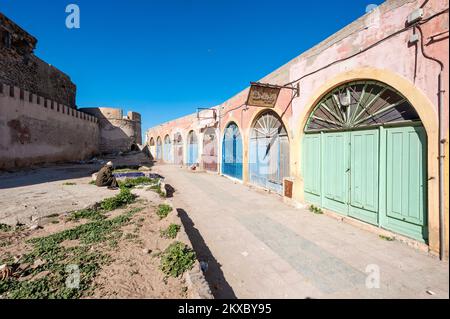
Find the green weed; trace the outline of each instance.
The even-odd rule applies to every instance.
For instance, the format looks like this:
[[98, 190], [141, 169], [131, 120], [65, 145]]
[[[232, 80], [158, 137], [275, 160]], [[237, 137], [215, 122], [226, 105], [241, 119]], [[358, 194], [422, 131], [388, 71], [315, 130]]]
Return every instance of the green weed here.
[[9, 225], [0, 223], [0, 232], [8, 232], [12, 230], [12, 227]]
[[322, 209], [313, 205], [312, 204], [309, 208], [310, 211], [316, 214], [323, 214], [323, 213]]
[[70, 221], [77, 221], [81, 219], [98, 220], [106, 219], [106, 216], [100, 211], [92, 209], [84, 209], [78, 211], [72, 212], [68, 219]]
[[113, 197], [105, 199], [100, 203], [100, 206], [103, 211], [111, 211], [131, 203], [136, 199], [136, 196], [132, 194], [128, 188], [121, 188], [120, 193], [117, 195]]
[[196, 257], [195, 252], [184, 244], [180, 242], [173, 242], [161, 255], [161, 261], [160, 268], [166, 276], [178, 277], [188, 270], [192, 269]]
[[171, 206], [167, 204], [160, 204], [157, 209], [156, 214], [162, 219], [168, 216], [169, 213], [173, 210]]
[[382, 235], [379, 235], [379, 238], [387, 241], [393, 241], [396, 239], [393, 237], [386, 236]]
[[167, 229], [161, 231], [161, 237], [162, 237], [170, 239], [174, 239], [182, 226], [175, 224], [170, 224]]

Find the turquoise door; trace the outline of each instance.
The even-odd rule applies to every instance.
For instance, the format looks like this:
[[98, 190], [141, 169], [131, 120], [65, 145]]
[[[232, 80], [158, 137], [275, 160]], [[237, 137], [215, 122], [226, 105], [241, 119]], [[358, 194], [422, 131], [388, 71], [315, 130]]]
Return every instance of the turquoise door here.
[[396, 90], [383, 83], [369, 80], [362, 80], [342, 84], [329, 92], [318, 102], [309, 117], [305, 129], [302, 152], [303, 163], [302, 170], [305, 200], [341, 214], [426, 242], [428, 238], [427, 228], [427, 158], [426, 134], [416, 111], [409, 101]]
[[427, 182], [426, 166], [426, 136], [423, 126], [409, 126], [408, 127], [384, 128], [347, 132], [306, 134], [303, 141], [303, 159], [302, 172], [304, 183], [305, 201], [354, 218], [425, 242], [428, 238], [426, 211]]
[[340, 132], [338, 133], [327, 133], [323, 134], [324, 147], [323, 154], [324, 180], [324, 192], [323, 205], [324, 207], [346, 215], [348, 214], [348, 192], [350, 165], [349, 158], [349, 132]]
[[302, 173], [304, 180], [304, 185], [305, 199], [310, 202], [320, 206], [322, 206], [321, 198], [322, 194], [322, 165], [321, 142], [321, 133], [317, 134], [309, 134], [305, 136], [303, 144], [303, 158]]
[[349, 215], [353, 217], [375, 225], [378, 225], [379, 197], [379, 132], [377, 128], [376, 130], [368, 130], [351, 132], [350, 155], [351, 153], [350, 174], [350, 198]]
[[384, 221], [384, 227], [414, 238], [419, 238], [426, 240], [428, 237], [426, 213], [427, 194], [426, 149], [426, 135], [423, 127], [404, 127], [396, 128], [386, 129], [386, 176], [386, 217]]

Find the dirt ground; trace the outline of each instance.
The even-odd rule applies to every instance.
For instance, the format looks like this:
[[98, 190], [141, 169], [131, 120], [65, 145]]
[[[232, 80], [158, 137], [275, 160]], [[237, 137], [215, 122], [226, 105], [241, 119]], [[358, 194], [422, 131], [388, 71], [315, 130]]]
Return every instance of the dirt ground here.
[[91, 174], [96, 172], [108, 161], [112, 160], [116, 167], [125, 166], [144, 165], [149, 167], [153, 164], [146, 155], [140, 152], [133, 152], [120, 155], [103, 156], [88, 162], [81, 162], [57, 164], [52, 164], [13, 171], [0, 171], [0, 223], [12, 225], [19, 223], [30, 225], [39, 223], [39, 219], [51, 215], [84, 208], [105, 198], [115, 195], [119, 192], [98, 187], [94, 193], [90, 184], [92, 179]]
[[[0, 298], [154, 298], [186, 298], [187, 287], [183, 277], [167, 277], [160, 269], [160, 254], [175, 240], [162, 237], [160, 231], [167, 228], [171, 221], [170, 215], [177, 212], [171, 212], [168, 218], [162, 219], [156, 214], [157, 206], [165, 201], [153, 191], [141, 190], [132, 190], [138, 196], [136, 201], [124, 207], [105, 213], [99, 220], [86, 218], [71, 220], [73, 213], [54, 214], [41, 220], [41, 228], [32, 230], [28, 227], [8, 228], [0, 229], [0, 265], [7, 264], [12, 266], [8, 275], [5, 271], [0, 278]], [[71, 273], [67, 268], [68, 265], [77, 265], [81, 273], [79, 288], [67, 289], [67, 281]], [[97, 225], [84, 232], [80, 226]], [[107, 227], [109, 221], [118, 227]], [[37, 243], [32, 240], [45, 238]], [[95, 186], [89, 185], [93, 191]]]

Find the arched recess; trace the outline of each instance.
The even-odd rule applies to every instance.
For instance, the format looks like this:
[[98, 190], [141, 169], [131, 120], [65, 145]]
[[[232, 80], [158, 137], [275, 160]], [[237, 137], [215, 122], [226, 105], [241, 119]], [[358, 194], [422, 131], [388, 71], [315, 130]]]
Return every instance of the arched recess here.
[[254, 122], [250, 130], [249, 139], [249, 178], [251, 183], [282, 193], [283, 183], [283, 178], [290, 176], [289, 157], [289, 141], [287, 131], [279, 116], [273, 110], [268, 110], [260, 113]]
[[156, 150], [155, 141], [153, 137], [151, 137], [149, 141], [149, 147], [150, 153], [153, 158], [156, 158]]
[[171, 136], [167, 135], [164, 137], [163, 156], [163, 160], [167, 163], [171, 163], [172, 161], [172, 147], [170, 137]]
[[161, 160], [162, 158], [162, 142], [161, 137], [157, 137], [156, 146], [156, 160]]
[[302, 169], [304, 196], [305, 200], [336, 212], [407, 236], [423, 242], [428, 242], [428, 212], [427, 137], [426, 131], [416, 110], [404, 95], [386, 83], [379, 81], [362, 79], [343, 83], [324, 94], [315, 104], [303, 127], [304, 131], [302, 150]]
[[230, 122], [226, 127], [224, 131], [223, 141], [222, 146], [222, 174], [238, 179], [242, 180], [242, 171], [243, 151], [242, 138], [238, 127], [235, 122]]
[[181, 165], [183, 165], [184, 160], [183, 159], [183, 139], [181, 133], [177, 132], [176, 134], [175, 132], [173, 143], [173, 158], [174, 164]]
[[194, 131], [190, 131], [188, 134], [187, 141], [187, 166], [189, 166], [196, 165], [198, 161], [198, 145], [197, 136]]
[[215, 128], [210, 127], [205, 130], [203, 137], [203, 142], [202, 161], [204, 169], [210, 171], [217, 172], [218, 164], [218, 146], [216, 130]]

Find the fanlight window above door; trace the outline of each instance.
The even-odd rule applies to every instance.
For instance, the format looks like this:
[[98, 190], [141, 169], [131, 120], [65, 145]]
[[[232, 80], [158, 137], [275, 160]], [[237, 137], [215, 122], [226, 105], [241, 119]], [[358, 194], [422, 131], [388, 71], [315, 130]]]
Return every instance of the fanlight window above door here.
[[275, 136], [287, 136], [287, 132], [284, 126], [278, 117], [271, 112], [267, 112], [259, 117], [254, 126], [251, 130], [251, 138], [271, 138]]
[[305, 130], [307, 132], [341, 130], [345, 130], [405, 122], [420, 121], [419, 116], [410, 103], [399, 93], [394, 89], [381, 82], [371, 81], [359, 81], [345, 84], [335, 89], [326, 95], [316, 106], [309, 118]]

